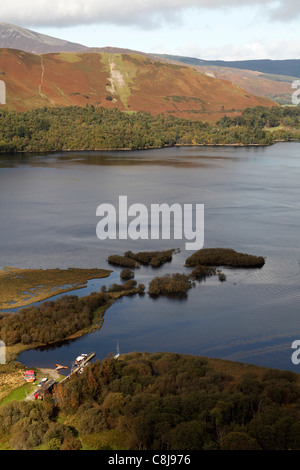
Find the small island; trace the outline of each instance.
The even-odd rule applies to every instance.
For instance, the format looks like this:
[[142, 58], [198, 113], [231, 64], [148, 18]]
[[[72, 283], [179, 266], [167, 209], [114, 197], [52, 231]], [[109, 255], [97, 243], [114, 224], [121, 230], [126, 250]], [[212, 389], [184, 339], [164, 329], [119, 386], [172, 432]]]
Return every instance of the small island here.
[[251, 255], [243, 253], [236, 252], [235, 250], [227, 248], [208, 248], [199, 250], [186, 259], [185, 266], [189, 267], [202, 266], [224, 266], [242, 268], [261, 268], [265, 263], [264, 257], [260, 256]]
[[124, 255], [136, 261], [141, 264], [146, 265], [150, 265], [153, 267], [158, 267], [168, 262], [171, 262], [174, 254], [180, 251], [175, 249], [169, 249], [171, 250], [157, 251], [148, 251], [133, 253], [130, 251], [126, 252]]
[[125, 252], [123, 256], [121, 255], [112, 255], [108, 257], [108, 263], [115, 265], [132, 269], [139, 267], [141, 265], [150, 265], [154, 268], [158, 267], [168, 262], [172, 262], [173, 254], [178, 252], [180, 250], [172, 249], [169, 250], [159, 251], [146, 251], [135, 253], [129, 251]]
[[110, 255], [107, 260], [108, 263], [112, 265], [118, 266], [130, 269], [134, 269], [139, 267], [139, 265], [135, 260], [130, 258], [126, 256], [118, 255]]
[[126, 268], [121, 271], [120, 276], [121, 279], [126, 281], [129, 280], [133, 279], [135, 277], [135, 273], [131, 270]]
[[176, 273], [171, 275], [169, 274], [160, 277], [156, 277], [149, 283], [149, 287], [148, 294], [153, 297], [157, 297], [161, 295], [174, 296], [179, 296], [186, 295], [187, 291], [193, 286], [191, 280], [190, 282], [189, 276], [185, 274]]

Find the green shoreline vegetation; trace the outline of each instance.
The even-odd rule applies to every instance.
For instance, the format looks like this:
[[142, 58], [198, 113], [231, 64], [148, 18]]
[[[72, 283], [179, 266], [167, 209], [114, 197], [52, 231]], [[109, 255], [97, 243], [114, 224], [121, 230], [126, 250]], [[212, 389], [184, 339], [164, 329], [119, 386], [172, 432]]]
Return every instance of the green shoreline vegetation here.
[[35, 109], [25, 112], [19, 112], [0, 109], [0, 152], [12, 153], [19, 152], [38, 152], [92, 150], [127, 150], [161, 148], [168, 146], [183, 145], [270, 145], [279, 141], [288, 141], [300, 138], [300, 106], [296, 107], [287, 106], [283, 107], [277, 106], [267, 108], [259, 106], [245, 109], [241, 114], [231, 117], [225, 116], [216, 123], [194, 121], [161, 115], [153, 116], [149, 113], [142, 112], [132, 113], [123, 112], [118, 110], [92, 106], [82, 107], [70, 106], [72, 107]]
[[121, 285], [113, 284], [107, 289], [103, 289], [102, 292], [94, 292], [87, 296], [80, 298], [74, 295], [65, 295], [54, 301], [45, 301], [39, 306], [26, 307], [19, 310], [16, 314], [0, 313], [0, 337], [6, 346], [6, 354], [8, 362], [16, 359], [19, 354], [26, 350], [58, 343], [79, 337], [102, 327], [105, 312], [113, 303], [116, 299], [121, 297], [144, 293], [145, 287], [142, 283], [137, 286], [136, 280], [128, 280]]
[[111, 354], [106, 359], [89, 364], [80, 375], [71, 377], [68, 381], [55, 385], [53, 393], [55, 400], [49, 395], [39, 402], [10, 401], [0, 406], [0, 450], [150, 450], [159, 451], [178, 450], [182, 451], [203, 450], [300, 450], [300, 375], [295, 373], [223, 360], [171, 353], [145, 353], [133, 352], [114, 359]]

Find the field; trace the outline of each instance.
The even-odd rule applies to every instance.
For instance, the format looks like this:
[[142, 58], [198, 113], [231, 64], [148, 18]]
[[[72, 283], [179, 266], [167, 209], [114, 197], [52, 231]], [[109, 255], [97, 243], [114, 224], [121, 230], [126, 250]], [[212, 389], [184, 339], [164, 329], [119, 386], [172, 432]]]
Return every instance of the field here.
[[[8, 396], [13, 392], [13, 399], [19, 399], [22, 394], [19, 389], [24, 386], [24, 368], [15, 364], [11, 364], [7, 365], [0, 364], [0, 403], [4, 403], [4, 398]], [[25, 384], [28, 386], [29, 384]]]

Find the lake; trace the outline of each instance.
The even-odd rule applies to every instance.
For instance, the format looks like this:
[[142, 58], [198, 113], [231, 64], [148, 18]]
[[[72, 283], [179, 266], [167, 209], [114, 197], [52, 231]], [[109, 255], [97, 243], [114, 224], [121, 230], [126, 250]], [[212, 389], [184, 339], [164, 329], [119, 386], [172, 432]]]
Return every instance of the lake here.
[[[96, 235], [96, 208], [103, 203], [118, 204], [119, 195], [128, 195], [128, 204], [180, 203], [205, 204], [205, 247], [225, 247], [267, 258], [263, 269], [222, 269], [228, 279], [221, 284], [216, 276], [208, 279], [189, 291], [187, 299], [151, 298], [147, 295], [121, 299], [106, 312], [102, 329], [78, 339], [44, 350], [25, 351], [18, 359], [29, 367], [55, 367], [56, 363], [70, 365], [76, 356], [84, 352], [95, 351], [97, 360], [115, 352], [118, 342], [122, 353], [134, 351], [166, 351], [221, 358], [296, 371], [300, 369], [291, 362], [291, 343], [300, 337], [300, 184], [300, 143], [281, 143], [268, 147], [181, 147], [131, 152], [68, 152], [45, 155], [0, 155], [0, 265], [27, 268], [108, 268], [107, 257], [111, 254], [122, 254], [128, 250], [136, 251], [180, 248], [173, 261], [158, 269], [144, 267], [136, 271], [136, 280], [147, 285], [153, 277], [169, 272], [188, 272], [184, 265], [185, 259], [192, 253], [185, 250], [185, 240], [99, 240]], [[115, 271], [108, 280], [91, 280], [78, 296], [100, 289], [101, 285], [119, 281], [119, 268], [110, 267]]]

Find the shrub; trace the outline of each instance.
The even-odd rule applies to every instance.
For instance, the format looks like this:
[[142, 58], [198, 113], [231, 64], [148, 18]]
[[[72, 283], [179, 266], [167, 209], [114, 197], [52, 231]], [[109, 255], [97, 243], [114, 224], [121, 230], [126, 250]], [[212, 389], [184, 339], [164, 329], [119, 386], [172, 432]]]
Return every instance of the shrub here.
[[176, 273], [172, 275], [168, 274], [161, 277], [155, 277], [149, 284], [148, 293], [153, 296], [164, 295], [180, 295], [185, 294], [192, 287], [188, 275]]
[[134, 253], [130, 251], [124, 253], [124, 256], [128, 257], [142, 264], [149, 265], [153, 267], [158, 267], [167, 262], [171, 262], [172, 260], [173, 254], [175, 250], [171, 249], [172, 250], [158, 251], [146, 251], [142, 252]]
[[135, 277], [135, 273], [131, 270], [129, 269], [125, 269], [123, 270], [122, 270], [120, 274], [120, 278], [124, 280], [129, 280], [134, 278]]
[[134, 289], [137, 285], [137, 281], [133, 280], [128, 280], [124, 282], [123, 287], [125, 290], [129, 290]]
[[130, 258], [126, 256], [114, 255], [112, 255], [108, 257], [108, 261], [110, 264], [127, 267], [130, 268], [135, 268], [138, 266], [135, 260]]

